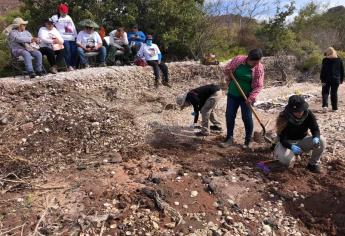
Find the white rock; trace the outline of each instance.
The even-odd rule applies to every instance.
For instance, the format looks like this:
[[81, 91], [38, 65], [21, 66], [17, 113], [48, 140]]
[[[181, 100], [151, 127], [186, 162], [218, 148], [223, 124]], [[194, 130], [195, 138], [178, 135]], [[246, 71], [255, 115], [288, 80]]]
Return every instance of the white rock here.
[[178, 202], [174, 202], [175, 207], [176, 206], [179, 206], [181, 204]]
[[263, 229], [267, 234], [270, 234], [272, 231], [271, 227], [269, 225], [265, 225], [264, 224]]
[[192, 191], [190, 197], [194, 198], [194, 197], [198, 196], [198, 192], [196, 191]]

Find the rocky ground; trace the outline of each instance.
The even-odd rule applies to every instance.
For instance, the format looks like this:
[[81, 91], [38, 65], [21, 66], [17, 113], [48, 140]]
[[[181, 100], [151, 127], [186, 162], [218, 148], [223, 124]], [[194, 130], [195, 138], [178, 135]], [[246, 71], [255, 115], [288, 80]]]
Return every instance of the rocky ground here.
[[[271, 87], [276, 78], [274, 72], [269, 71], [265, 89], [260, 96], [257, 108], [264, 122], [271, 121], [268, 126], [272, 131], [274, 120], [290, 94], [300, 91], [307, 97], [313, 111], [317, 113], [323, 135], [328, 138], [328, 147], [323, 159], [324, 173], [318, 175], [306, 171], [307, 154], [292, 169], [286, 170], [278, 166], [273, 166], [267, 175], [257, 168], [257, 162], [272, 159], [270, 145], [256, 142], [252, 151], [242, 151], [243, 126], [239, 116], [235, 132], [238, 145], [225, 150], [218, 146], [225, 134], [214, 134], [206, 138], [197, 138], [189, 127], [192, 121], [191, 109], [179, 111], [173, 103], [176, 95], [198, 85], [220, 81], [221, 75], [219, 67], [207, 67], [191, 62], [169, 64], [173, 84], [173, 88], [160, 87], [157, 91], [153, 87], [151, 68], [127, 67], [111, 67], [99, 69], [89, 69], [55, 75], [33, 80], [5, 78], [0, 81], [0, 235], [260, 235], [345, 235], [345, 165], [342, 159], [344, 148], [344, 102], [340, 102], [341, 110], [337, 113], [320, 113], [320, 89], [318, 84], [301, 83], [290, 86]], [[224, 96], [217, 109], [218, 116], [224, 125], [224, 113], [226, 101]], [[345, 93], [341, 87], [341, 98]], [[260, 132], [260, 128], [256, 123], [256, 130]]]

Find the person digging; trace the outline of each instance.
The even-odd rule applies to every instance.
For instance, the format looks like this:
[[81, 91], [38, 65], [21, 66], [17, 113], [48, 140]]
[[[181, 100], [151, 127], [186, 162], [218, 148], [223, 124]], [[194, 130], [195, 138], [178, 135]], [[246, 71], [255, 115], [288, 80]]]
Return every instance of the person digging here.
[[[239, 55], [233, 59], [225, 66], [224, 73], [227, 77], [228, 85], [226, 116], [227, 134], [225, 141], [220, 144], [220, 147], [227, 148], [235, 144], [233, 139], [235, 124], [238, 108], [241, 106], [242, 118], [245, 128], [245, 136], [244, 149], [251, 149], [251, 143], [254, 127], [251, 107], [254, 103], [264, 84], [264, 67], [261, 61], [263, 54], [261, 49], [254, 49], [249, 52], [247, 56], [243, 55]], [[245, 96], [242, 95], [236, 84], [236, 80], [242, 91]]]
[[[201, 126], [201, 131], [196, 133], [196, 136], [208, 136], [210, 133], [210, 129], [214, 131], [222, 131], [221, 124], [218, 120], [214, 111], [214, 110], [218, 102], [221, 97], [221, 91], [219, 86], [212, 84], [207, 85], [203, 86], [190, 90], [189, 92], [179, 95], [176, 99], [176, 103], [181, 109], [181, 110], [188, 106], [192, 105], [195, 111], [191, 114], [194, 116], [194, 122], [192, 126], [194, 128], [198, 122], [199, 114], [201, 112], [202, 120]], [[210, 120], [213, 125], [209, 126]]]
[[[320, 160], [321, 158], [326, 146], [326, 141], [324, 137], [320, 136], [320, 130], [315, 115], [309, 110], [309, 106], [302, 96], [298, 95], [294, 95], [289, 98], [288, 103], [283, 112], [279, 114], [276, 125], [279, 142], [276, 146], [274, 151], [275, 157], [281, 163], [287, 166], [291, 166], [295, 160], [295, 156], [300, 154], [312, 151], [311, 157], [307, 166], [308, 170], [315, 173], [321, 173]], [[311, 136], [307, 134], [309, 129], [311, 132]]]

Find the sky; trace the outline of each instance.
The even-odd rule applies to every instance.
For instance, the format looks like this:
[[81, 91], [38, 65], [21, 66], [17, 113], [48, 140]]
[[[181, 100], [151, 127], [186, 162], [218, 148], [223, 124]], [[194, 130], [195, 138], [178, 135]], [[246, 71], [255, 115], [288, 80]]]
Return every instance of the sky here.
[[[299, 9], [300, 9], [308, 3], [312, 1], [317, 3], [321, 3], [323, 5], [330, 7], [338, 6], [339, 5], [344, 5], [345, 7], [345, 0], [327, 0], [321, 1], [323, 0], [295, 0], [296, 5], [296, 9], [297, 9], [293, 15], [289, 17], [288, 21], [293, 19], [297, 14]], [[273, 4], [277, 1], [275, 0], [268, 0], [271, 4], [272, 2], [272, 7], [267, 11], [261, 14], [260, 16], [256, 17], [259, 20], [266, 20], [273, 16], [275, 13], [275, 7]], [[281, 1], [281, 5], [283, 6], [290, 3], [290, 1], [288, 0], [279, 0]], [[221, 1], [225, 2], [227, 4], [234, 2], [235, 1], [230, 0], [219, 0]], [[220, 1], [218, 0], [206, 0], [206, 2], [211, 2]], [[252, 1], [250, 0], [238, 0], [237, 1], [241, 2], [248, 1]]]

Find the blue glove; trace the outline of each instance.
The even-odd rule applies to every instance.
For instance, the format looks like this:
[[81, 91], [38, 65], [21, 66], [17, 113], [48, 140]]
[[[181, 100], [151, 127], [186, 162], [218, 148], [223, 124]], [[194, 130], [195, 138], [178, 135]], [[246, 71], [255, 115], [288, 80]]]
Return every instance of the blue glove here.
[[192, 112], [191, 114], [192, 116], [196, 116], [198, 114], [196, 112]]
[[302, 153], [302, 149], [298, 146], [296, 145], [292, 145], [291, 148], [292, 152], [296, 155], [298, 155]]
[[318, 137], [314, 137], [316, 138], [312, 138], [314, 139], [312, 140], [314, 145], [319, 145], [320, 143], [320, 139]]

